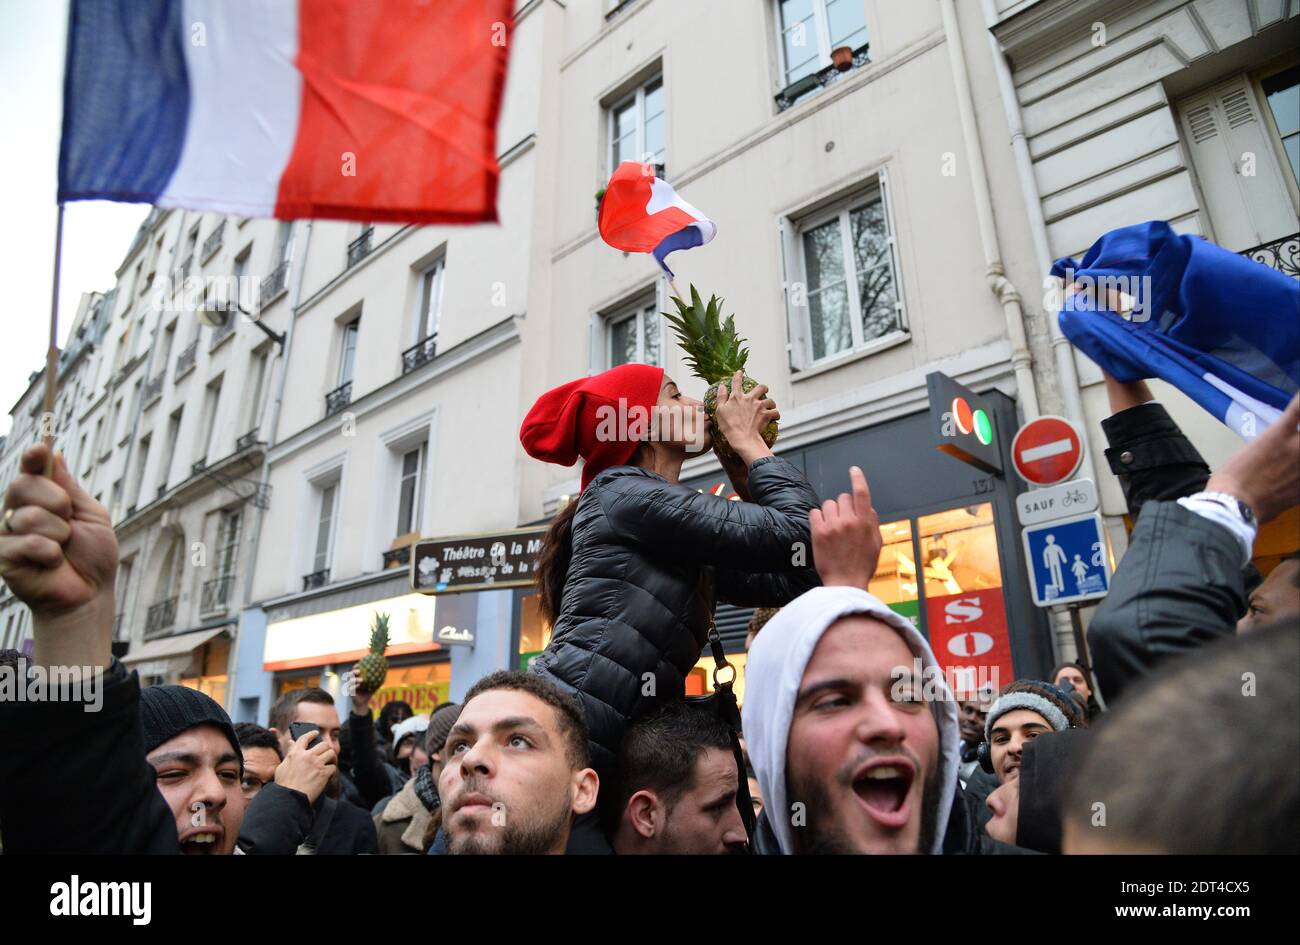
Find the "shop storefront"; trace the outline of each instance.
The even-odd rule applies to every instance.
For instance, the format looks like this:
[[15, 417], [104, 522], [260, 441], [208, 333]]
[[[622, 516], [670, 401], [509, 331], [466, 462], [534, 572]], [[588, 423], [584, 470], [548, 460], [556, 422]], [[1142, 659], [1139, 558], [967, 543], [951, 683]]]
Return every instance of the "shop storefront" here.
[[138, 672], [142, 685], [179, 684], [202, 691], [223, 705], [226, 698], [233, 626], [228, 621], [218, 625], [148, 641], [133, 648], [122, 660], [128, 669]]
[[[965, 693], [986, 684], [999, 688], [1021, 676], [1046, 674], [1053, 663], [1048, 619], [1031, 604], [1013, 499], [1022, 488], [1011, 473], [984, 472], [937, 450], [931, 415], [921, 412], [779, 455], [801, 467], [823, 500], [849, 490], [849, 466], [858, 465], [866, 472], [885, 543], [870, 591], [896, 611], [912, 620], [929, 640], [954, 689]], [[719, 605], [716, 619], [728, 658], [738, 669], [737, 693], [743, 702], [745, 633], [751, 609]], [[1006, 456], [1017, 424], [1013, 400], [996, 391], [982, 397], [993, 416], [993, 437]], [[729, 482], [720, 472], [686, 480], [684, 484], [728, 498], [735, 496]], [[688, 680], [688, 692], [710, 692], [713, 659], [705, 654]]]

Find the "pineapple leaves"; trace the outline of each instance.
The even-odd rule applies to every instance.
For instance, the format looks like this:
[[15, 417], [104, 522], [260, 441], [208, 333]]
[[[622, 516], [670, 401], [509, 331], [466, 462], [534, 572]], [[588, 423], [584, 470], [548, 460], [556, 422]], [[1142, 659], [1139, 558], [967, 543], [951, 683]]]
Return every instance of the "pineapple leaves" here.
[[733, 315], [728, 315], [724, 323], [720, 318], [721, 308], [724, 300], [712, 295], [706, 305], [695, 286], [690, 284], [691, 305], [673, 295], [672, 300], [678, 310], [676, 314], [666, 312], [662, 313], [671, 326], [684, 353], [686, 362], [696, 376], [710, 384], [732, 376], [736, 370], [744, 371], [749, 351], [743, 344], [747, 339], [737, 336]]

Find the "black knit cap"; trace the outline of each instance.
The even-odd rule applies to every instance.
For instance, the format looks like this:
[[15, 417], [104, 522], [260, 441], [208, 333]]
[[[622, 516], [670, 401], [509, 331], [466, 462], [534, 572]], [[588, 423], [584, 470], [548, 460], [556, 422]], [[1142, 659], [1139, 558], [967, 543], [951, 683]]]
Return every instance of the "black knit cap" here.
[[163, 743], [190, 729], [202, 724], [210, 724], [219, 728], [228, 739], [242, 763], [242, 751], [228, 714], [216, 701], [200, 691], [179, 685], [157, 685], [144, 688], [141, 692], [140, 709], [146, 755]]

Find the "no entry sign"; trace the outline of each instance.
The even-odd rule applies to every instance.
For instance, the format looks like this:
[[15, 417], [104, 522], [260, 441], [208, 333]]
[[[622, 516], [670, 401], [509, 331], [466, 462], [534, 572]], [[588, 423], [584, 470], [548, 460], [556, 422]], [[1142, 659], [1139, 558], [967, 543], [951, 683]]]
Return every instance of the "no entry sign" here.
[[1053, 416], [1043, 416], [1024, 425], [1015, 435], [1012, 445], [1012, 460], [1017, 473], [1027, 482], [1038, 485], [1052, 485], [1070, 478], [1078, 469], [1082, 459], [1083, 446], [1081, 436], [1073, 424], [1064, 418]]

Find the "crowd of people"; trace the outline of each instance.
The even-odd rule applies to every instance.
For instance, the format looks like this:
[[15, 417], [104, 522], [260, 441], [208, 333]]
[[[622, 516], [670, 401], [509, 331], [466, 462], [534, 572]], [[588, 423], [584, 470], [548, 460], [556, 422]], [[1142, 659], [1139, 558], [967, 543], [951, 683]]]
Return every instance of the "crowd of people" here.
[[[712, 437], [699, 407], [656, 367], [627, 365], [546, 393], [525, 419], [520, 439], [533, 457], [566, 465], [584, 457], [583, 492], [552, 524], [541, 555], [539, 589], [553, 638], [532, 672], [496, 671], [426, 717], [391, 702], [375, 717], [370, 693], [352, 692], [342, 720], [333, 694], [313, 687], [288, 691], [271, 706], [267, 726], [236, 724], [208, 695], [177, 685], [143, 687], [110, 653], [117, 548], [107, 514], [43, 445], [31, 448], [5, 498], [0, 572], [34, 615], [34, 655], [4, 657], [21, 670], [62, 667], [64, 684], [93, 682], [101, 688], [98, 712], [70, 698], [0, 701], [0, 830], [4, 851], [223, 854], [562, 854], [868, 853], [975, 854], [1126, 852], [1300, 853], [1300, 559], [1292, 554], [1262, 579], [1251, 562], [1256, 528], [1300, 504], [1300, 400], [1214, 474], [1144, 385], [1107, 381], [1114, 413], [1102, 424], [1134, 524], [1129, 546], [1087, 631], [1088, 652], [1048, 674], [953, 698], [925, 635], [867, 591], [882, 549], [879, 525], [863, 470], [850, 470], [851, 492], [821, 502], [798, 467], [772, 454], [760, 432], [778, 413], [765, 388], [721, 387], [713, 423], [731, 447], [720, 459], [742, 501], [732, 502], [679, 485], [688, 445]], [[738, 710], [724, 674], [710, 698], [684, 699], [684, 677], [717, 637], [711, 615], [718, 600], [759, 607], [748, 629], [745, 699]], [[596, 436], [598, 408], [617, 402], [686, 412], [679, 440], [604, 441]]]

